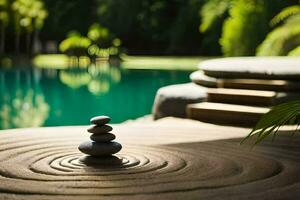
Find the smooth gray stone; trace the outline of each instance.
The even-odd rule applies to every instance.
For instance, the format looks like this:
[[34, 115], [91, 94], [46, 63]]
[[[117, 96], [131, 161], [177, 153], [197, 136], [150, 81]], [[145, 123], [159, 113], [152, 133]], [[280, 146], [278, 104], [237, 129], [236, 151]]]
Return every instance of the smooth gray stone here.
[[228, 58], [213, 59], [209, 60], [199, 63], [199, 68], [204, 71], [207, 76], [211, 76], [217, 78], [235, 78], [242, 79], [240, 78], [251, 79], [271, 79], [275, 80], [279, 79], [290, 80], [300, 80], [300, 58], [292, 57], [232, 57]]
[[81, 152], [92, 156], [105, 156], [114, 154], [120, 151], [122, 148], [121, 144], [120, 144], [116, 142], [99, 142], [87, 141], [82, 143], [81, 143], [78, 148]]
[[110, 122], [111, 118], [107, 116], [96, 116], [92, 118], [91, 118], [90, 122], [91, 124], [100, 125], [104, 125]]
[[111, 126], [107, 125], [97, 126], [99, 125], [91, 125], [87, 130], [88, 132], [96, 134], [105, 134], [113, 130], [113, 128]]
[[179, 84], [167, 86], [161, 88], [157, 91], [154, 102], [152, 110], [153, 115], [154, 119], [159, 119], [165, 117], [171, 116], [176, 117], [186, 117], [186, 105], [194, 103], [199, 103], [205, 101], [207, 94], [206, 95], [207, 88], [201, 86], [194, 83], [187, 83], [185, 84]]
[[116, 138], [114, 134], [110, 133], [106, 133], [108, 134], [99, 134], [101, 135], [97, 134], [92, 134], [90, 137], [90, 139], [96, 142], [108, 142], [114, 140]]
[[110, 155], [112, 156], [103, 156], [99, 157], [91, 156], [84, 156], [79, 159], [79, 161], [89, 166], [98, 166], [103, 167], [108, 166], [106, 167], [117, 166], [122, 166], [123, 162], [123, 159], [115, 156]]
[[190, 74], [190, 80], [194, 83], [202, 86], [209, 87], [213, 87], [213, 88], [217, 87], [217, 79], [213, 77], [206, 76], [203, 72], [204, 71], [199, 70], [197, 71], [196, 71]]

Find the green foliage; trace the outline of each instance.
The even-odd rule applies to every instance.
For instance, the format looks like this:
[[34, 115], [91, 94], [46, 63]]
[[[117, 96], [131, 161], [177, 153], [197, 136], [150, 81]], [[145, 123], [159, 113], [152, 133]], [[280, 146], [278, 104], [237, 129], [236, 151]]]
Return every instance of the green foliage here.
[[42, 0], [15, 0], [12, 4], [12, 9], [15, 13], [18, 16], [14, 18], [17, 20], [16, 24], [19, 25], [24, 28], [28, 31], [31, 32], [35, 29], [41, 29], [46, 18], [48, 14], [47, 10], [44, 8], [44, 4]]
[[110, 33], [109, 29], [104, 27], [99, 24], [95, 24], [91, 25], [88, 31], [88, 38], [92, 40], [92, 45], [88, 48], [88, 52], [89, 56], [93, 58], [98, 57], [102, 57], [107, 58], [111, 56], [120, 57], [121, 50], [120, 46], [121, 44], [121, 40], [117, 38], [115, 38], [111, 32]]
[[257, 55], [262, 56], [283, 56], [288, 55], [290, 51], [294, 49], [300, 45], [300, 5], [286, 8], [275, 17], [272, 21], [272, 23], [276, 23], [282, 19], [284, 23], [270, 32], [262, 43], [257, 50]]
[[203, 3], [203, 0], [173, 0], [169, 1], [161, 0], [113, 0], [98, 0], [98, 19], [100, 23], [109, 28], [116, 36], [122, 40], [124, 46], [129, 49], [129, 53], [148, 54], [186, 54], [199, 52], [200, 48], [201, 36], [198, 29], [199, 25], [199, 9]]
[[285, 8], [271, 20], [271, 25], [273, 25], [273, 26], [280, 23], [281, 22], [285, 20], [291, 16], [298, 14], [300, 14], [300, 6], [298, 5], [292, 5], [294, 6], [290, 6], [286, 8]]
[[7, 25], [9, 21], [9, 10], [8, 6], [9, 8], [8, 1], [6, 0], [0, 0], [0, 27], [3, 26], [7, 26]]
[[108, 29], [104, 27], [103, 27], [99, 24], [94, 24], [92, 25], [91, 25], [88, 31], [88, 35], [87, 33], [88, 38], [95, 42], [102, 42], [108, 39], [110, 35], [110, 33]]
[[88, 4], [86, 0], [43, 0], [45, 4], [48, 11], [49, 15], [45, 22], [45, 24], [41, 32], [41, 38], [44, 40], [52, 40], [60, 42], [65, 38], [67, 33], [71, 30], [77, 30], [81, 35], [85, 35], [88, 28], [91, 24], [98, 21], [97, 16], [97, 0], [88, 0]]
[[232, 3], [232, 0], [207, 0], [206, 2], [200, 10], [201, 23], [199, 27], [199, 31], [203, 33], [204, 33], [204, 37], [202, 41], [201, 48], [205, 49], [205, 53], [207, 53], [207, 55], [216, 55], [221, 54], [221, 47], [219, 43], [219, 39], [221, 36], [223, 23], [227, 16], [228, 16], [228, 12], [230, 7]]
[[270, 135], [273, 134], [273, 137], [275, 137], [278, 131], [282, 126], [287, 125], [297, 125], [296, 130], [297, 130], [300, 124], [300, 100], [296, 100], [298, 101], [293, 101], [275, 106], [268, 113], [263, 116], [254, 128], [249, 134], [242, 142], [243, 142], [251, 137], [256, 136], [257, 136], [255, 144], [257, 144]]
[[288, 56], [300, 56], [300, 46], [297, 47], [289, 52]]
[[74, 56], [79, 56], [86, 55], [93, 59], [94, 62], [97, 57], [108, 58], [111, 56], [117, 57], [119, 58], [122, 51], [121, 44], [121, 40], [114, 37], [108, 29], [104, 27], [99, 24], [94, 24], [90, 26], [87, 35], [88, 37], [81, 36], [79, 32], [75, 31], [70, 32], [65, 40], [62, 41], [59, 46], [60, 51], [69, 55]]
[[205, 32], [213, 28], [217, 21], [222, 19], [224, 16], [228, 11], [230, 7], [232, 0], [222, 0], [224, 1], [216, 0], [210, 0], [201, 8], [200, 13], [200, 14], [202, 22], [199, 28], [199, 29], [201, 32]]
[[229, 10], [230, 16], [225, 22], [224, 21], [222, 38], [220, 40], [223, 52], [225, 56], [248, 56], [253, 55], [258, 44], [260, 43], [267, 31], [268, 23], [265, 16], [265, 10], [264, 6], [263, 1], [259, 0], [237, 0], [233, 2], [233, 7]]
[[270, 29], [269, 22], [274, 16], [277, 13], [284, 7], [291, 4], [290, 2], [279, 0], [275, 0], [271, 1], [267, 0], [232, 0], [232, 5], [229, 11], [229, 17], [225, 21], [223, 25], [223, 29], [222, 36], [220, 41], [222, 48], [223, 54], [226, 56], [250, 56], [255, 55], [256, 50], [257, 46], [261, 43], [269, 31]]
[[69, 55], [80, 56], [85, 54], [87, 48], [91, 45], [91, 41], [90, 39], [80, 35], [81, 34], [75, 31], [73, 31], [68, 34], [67, 38], [60, 43], [59, 48], [61, 52], [66, 53]]

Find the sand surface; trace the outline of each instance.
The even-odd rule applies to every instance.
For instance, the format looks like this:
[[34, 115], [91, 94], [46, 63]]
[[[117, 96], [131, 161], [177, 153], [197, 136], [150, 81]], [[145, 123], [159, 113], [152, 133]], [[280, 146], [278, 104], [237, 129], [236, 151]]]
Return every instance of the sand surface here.
[[85, 126], [19, 129], [0, 131], [0, 199], [119, 199], [237, 199], [300, 199], [300, 138], [297, 134], [292, 139], [289, 134], [284, 133], [273, 142], [267, 141], [251, 150], [247, 145], [239, 145], [240, 140], [248, 133], [249, 129], [220, 126], [202, 123], [197, 121], [172, 118], [168, 118], [153, 122], [129, 122], [113, 126], [118, 141], [123, 145], [123, 150], [117, 156], [123, 159], [123, 164], [111, 167], [105, 166], [86, 166], [78, 161], [84, 155], [76, 149], [82, 141], [90, 139]]

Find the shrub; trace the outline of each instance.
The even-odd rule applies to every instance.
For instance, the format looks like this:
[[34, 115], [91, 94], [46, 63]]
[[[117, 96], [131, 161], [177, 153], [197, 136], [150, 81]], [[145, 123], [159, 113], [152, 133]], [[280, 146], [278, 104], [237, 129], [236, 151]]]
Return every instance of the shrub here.
[[[283, 22], [284, 23], [270, 32], [262, 43], [257, 50], [257, 55], [262, 56], [283, 56], [288, 55], [290, 51], [291, 51], [300, 45], [300, 5], [295, 6], [291, 6], [282, 10], [277, 16], [275, 16], [271, 22], [274, 24], [275, 23]], [[295, 54], [294, 52], [290, 54]]]
[[91, 43], [90, 39], [86, 38], [87, 37], [82, 36], [77, 32], [75, 31], [73, 31], [69, 33], [66, 39], [61, 42], [59, 46], [60, 51], [67, 54], [71, 56], [78, 56], [78, 57], [85, 54], [87, 49], [91, 44]]
[[202, 49], [205, 49], [205, 53], [209, 55], [211, 54], [214, 55], [221, 54], [221, 47], [219, 43], [219, 39], [221, 36], [222, 30], [222, 26], [224, 21], [228, 15], [228, 11], [231, 5], [232, 1], [233, 0], [208, 0], [202, 7], [200, 10], [201, 23], [199, 27], [199, 31], [203, 33], [205, 33], [204, 37], [202, 41]]
[[275, 0], [271, 1], [267, 0], [232, 0], [232, 6], [229, 11], [229, 17], [225, 21], [223, 27], [223, 32], [220, 41], [224, 55], [227, 56], [250, 56], [255, 55], [256, 50], [257, 46], [261, 43], [269, 31], [270, 29], [269, 22], [274, 16], [277, 13], [284, 7], [291, 4], [290, 2], [279, 0]]
[[300, 56], [300, 46], [297, 47], [291, 51], [289, 52], [288, 56]]
[[264, 10], [263, 2], [260, 0], [236, 0], [233, 5], [229, 12], [230, 16], [224, 23], [222, 36], [220, 40], [223, 52], [225, 56], [249, 56], [255, 54], [255, 50], [258, 45], [263, 39], [264, 36], [267, 32], [268, 23], [265, 17]]

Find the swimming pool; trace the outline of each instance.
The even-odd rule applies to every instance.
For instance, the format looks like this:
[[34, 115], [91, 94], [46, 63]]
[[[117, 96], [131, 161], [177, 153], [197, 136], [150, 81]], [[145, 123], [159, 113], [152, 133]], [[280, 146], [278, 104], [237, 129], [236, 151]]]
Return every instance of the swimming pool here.
[[111, 67], [108, 65], [92, 66], [88, 68], [81, 68], [75, 67], [67, 69], [46, 69], [30, 67], [14, 68], [8, 70], [0, 69], [0, 129], [42, 126], [79, 125], [89, 124], [89, 118], [95, 115], [109, 115], [112, 119], [112, 123], [119, 123], [131, 119], [135, 119], [144, 115], [150, 114], [155, 94], [158, 88], [171, 84], [189, 82], [189, 71], [140, 70], [133, 70], [123, 69], [119, 67]]

